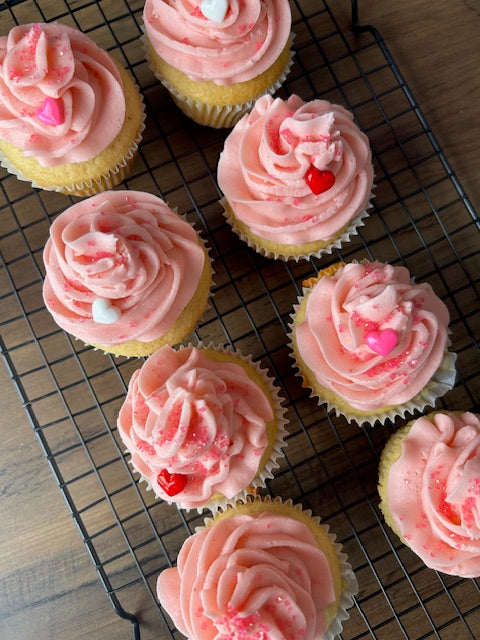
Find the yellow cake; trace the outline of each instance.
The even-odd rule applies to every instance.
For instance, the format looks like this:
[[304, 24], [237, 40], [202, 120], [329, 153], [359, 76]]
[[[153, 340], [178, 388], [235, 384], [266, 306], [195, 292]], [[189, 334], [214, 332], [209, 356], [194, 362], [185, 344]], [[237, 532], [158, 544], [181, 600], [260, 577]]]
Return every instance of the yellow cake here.
[[207, 307], [212, 281], [212, 270], [207, 250], [194, 228], [161, 199], [148, 193], [128, 190], [109, 190], [76, 203], [59, 215], [52, 224], [43, 255], [46, 273], [43, 290], [44, 301], [57, 324], [67, 332], [86, 343], [117, 355], [146, 356], [165, 344], [175, 344], [186, 338], [194, 328]]
[[186, 115], [201, 124], [217, 127], [232, 126], [248, 109], [256, 98], [265, 93], [273, 93], [283, 81], [291, 65], [291, 16], [288, 0], [254, 0], [250, 3], [242, 5], [233, 2], [225, 15], [212, 18], [203, 15], [203, 2], [192, 2], [192, 11], [180, 11], [172, 4], [156, 0], [146, 0], [144, 11], [146, 53], [153, 71], [170, 92], [173, 99]]
[[[42, 189], [59, 191], [69, 195], [88, 196], [113, 187], [121, 182], [129, 172], [134, 161], [144, 126], [144, 104], [139, 92], [129, 73], [88, 37], [74, 28], [56, 23], [16, 26], [5, 38], [5, 55], [1, 63], [10, 67], [3, 71], [16, 95], [21, 97], [25, 84], [25, 105], [21, 107], [21, 102], [0, 99], [0, 108], [5, 117], [3, 122], [15, 122], [15, 128], [0, 126], [0, 155], [4, 166], [18, 177]], [[44, 41], [46, 49], [44, 63], [38, 51]], [[26, 55], [31, 64], [24, 68]], [[32, 75], [37, 82], [32, 90]], [[12, 64], [12, 60], [18, 62], [18, 69]], [[32, 91], [36, 94], [32, 106]]]
[[455, 377], [455, 355], [447, 351], [449, 311], [427, 283], [413, 283], [406, 268], [393, 266], [378, 262], [336, 264], [319, 272], [318, 276], [304, 282], [304, 292], [292, 316], [291, 343], [294, 358], [305, 386], [311, 389], [313, 395], [330, 409], [360, 424], [371, 424], [404, 415], [434, 404], [436, 399], [452, 388]]
[[297, 95], [292, 95], [286, 100], [265, 95], [257, 100], [252, 108], [234, 127], [226, 139], [218, 162], [217, 177], [219, 186], [224, 195], [222, 202], [227, 220], [237, 235], [256, 251], [266, 257], [297, 261], [330, 252], [349, 240], [364, 223], [369, 206], [373, 182], [373, 166], [368, 138], [353, 121], [353, 114], [343, 107], [318, 99], [305, 102]]
[[250, 358], [228, 348], [200, 345], [175, 348], [164, 346], [149, 357], [130, 379], [126, 397], [119, 412], [117, 423], [118, 431], [131, 457], [131, 463], [158, 498], [188, 510], [216, 510], [247, 496], [257, 494], [278, 464], [285, 442], [285, 412], [276, 386], [263, 369]]
[[219, 512], [184, 543], [177, 560], [177, 566], [163, 571], [157, 581], [157, 594], [161, 603], [172, 618], [177, 628], [191, 640], [202, 640], [214, 637], [282, 637], [287, 627], [291, 637], [314, 640], [326, 637], [332, 638], [342, 631], [342, 622], [349, 617], [347, 612], [359, 587], [345, 555], [328, 528], [299, 505], [265, 498], [239, 503], [223, 512]]
[[480, 416], [470, 412], [439, 411], [430, 413], [408, 423], [390, 437], [383, 450], [380, 461], [378, 489], [380, 497], [380, 507], [386, 523], [399, 537], [430, 568], [449, 574], [463, 577], [476, 578], [480, 576], [480, 530], [478, 518], [480, 502]]

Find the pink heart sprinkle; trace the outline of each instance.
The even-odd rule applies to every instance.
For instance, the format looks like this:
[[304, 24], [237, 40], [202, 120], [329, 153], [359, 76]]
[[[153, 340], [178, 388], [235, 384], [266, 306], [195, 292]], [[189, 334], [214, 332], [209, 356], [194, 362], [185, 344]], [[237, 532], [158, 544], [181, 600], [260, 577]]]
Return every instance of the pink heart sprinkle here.
[[398, 337], [396, 331], [392, 329], [385, 329], [378, 331], [374, 330], [367, 333], [366, 340], [367, 345], [376, 353], [384, 357], [390, 354], [393, 349], [398, 345]]
[[62, 101], [48, 96], [37, 111], [36, 114], [39, 120], [46, 124], [56, 126], [63, 124], [65, 120]]

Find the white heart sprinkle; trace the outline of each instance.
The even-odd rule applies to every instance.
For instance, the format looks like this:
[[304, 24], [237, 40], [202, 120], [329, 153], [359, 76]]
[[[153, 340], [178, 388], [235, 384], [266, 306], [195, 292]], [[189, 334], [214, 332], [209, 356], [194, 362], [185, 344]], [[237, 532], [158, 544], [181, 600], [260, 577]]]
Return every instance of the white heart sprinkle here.
[[111, 304], [110, 300], [98, 296], [94, 301], [92, 305], [92, 314], [94, 322], [101, 324], [114, 324], [121, 316], [121, 311]]
[[228, 9], [228, 0], [202, 0], [200, 7], [202, 14], [207, 18], [220, 24], [224, 19]]

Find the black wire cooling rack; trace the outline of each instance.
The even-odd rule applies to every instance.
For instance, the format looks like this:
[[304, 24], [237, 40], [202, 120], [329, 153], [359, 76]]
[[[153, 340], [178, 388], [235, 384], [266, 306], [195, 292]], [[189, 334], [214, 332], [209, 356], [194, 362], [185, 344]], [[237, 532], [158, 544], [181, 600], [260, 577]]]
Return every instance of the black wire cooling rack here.
[[[262, 258], [248, 249], [231, 231], [223, 219], [215, 176], [225, 132], [204, 128], [184, 118], [149, 71], [140, 44], [143, 2], [139, 0], [23, 0], [0, 2], [2, 33], [17, 23], [56, 20], [77, 26], [128, 66], [143, 91], [148, 117], [138, 161], [123, 187], [159, 194], [204, 233], [214, 259], [215, 285], [210, 310], [189, 340], [229, 344], [263, 363], [282, 386], [290, 421], [286, 456], [267, 491], [302, 503], [329, 524], [345, 547], [361, 586], [342, 638], [475, 639], [480, 627], [480, 582], [455, 578], [429, 571], [384, 525], [379, 512], [376, 490], [378, 457], [394, 426], [361, 429], [327, 413], [307, 396], [293, 370], [286, 338], [290, 313], [300, 291], [302, 280], [336, 260], [373, 259], [405, 265], [418, 280], [429, 281], [451, 310], [452, 346], [458, 355], [457, 384], [438, 405], [449, 409], [478, 410], [480, 394], [478, 337], [480, 326], [478, 242], [480, 222], [379, 33], [372, 27], [358, 27], [356, 2], [351, 2], [355, 37], [340, 30], [331, 6], [319, 0], [293, 0], [296, 61], [280, 95], [299, 94], [304, 100], [319, 96], [349, 106], [373, 146], [377, 189], [372, 212], [360, 234], [341, 251], [321, 260], [287, 264]], [[132, 622], [134, 638], [180, 638], [154, 596], [157, 573], [174, 562], [183, 540], [204, 520], [200, 515], [180, 511], [156, 499], [133, 477], [116, 430], [116, 417], [132, 373], [141, 362], [107, 356], [71, 339], [54, 324], [42, 303], [42, 252], [51, 221], [73, 201], [64, 195], [36, 190], [2, 171], [0, 179], [1, 250], [3, 258], [0, 287], [2, 353], [11, 378], [112, 605], [118, 614]], [[134, 615], [141, 608], [142, 624]]]

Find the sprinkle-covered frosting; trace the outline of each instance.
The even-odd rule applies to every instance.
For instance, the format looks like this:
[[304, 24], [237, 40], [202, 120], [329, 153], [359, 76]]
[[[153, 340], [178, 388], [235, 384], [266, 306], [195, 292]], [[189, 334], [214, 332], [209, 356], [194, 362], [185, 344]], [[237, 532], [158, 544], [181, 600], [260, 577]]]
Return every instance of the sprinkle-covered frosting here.
[[113, 60], [87, 36], [74, 28], [57, 23], [31, 24], [14, 27], [7, 36], [0, 37], [0, 138], [21, 149], [25, 156], [33, 156], [42, 165], [46, 167], [89, 160], [109, 145], [121, 130], [125, 116], [125, 102], [120, 74]]
[[159, 198], [143, 192], [118, 190], [105, 192], [77, 203], [58, 216], [52, 224], [43, 255], [46, 271], [43, 291], [45, 304], [60, 327], [89, 344], [116, 345], [132, 340], [147, 342], [157, 339], [170, 329], [194, 294], [205, 264], [206, 256], [194, 229]]
[[369, 200], [373, 179], [371, 155], [368, 139], [354, 123], [352, 114], [342, 107], [323, 100], [315, 100], [305, 103], [297, 96], [292, 96], [286, 101], [267, 95], [258, 99], [253, 109], [238, 122], [227, 138], [218, 164], [218, 182], [235, 217], [261, 238], [285, 245], [301, 245], [320, 240], [328, 240], [348, 225], [351, 220], [365, 209]]
[[399, 405], [412, 399], [424, 388], [440, 366], [447, 344], [448, 310], [427, 283], [413, 283], [406, 268], [373, 262], [360, 264], [354, 263], [342, 266], [330, 277], [320, 277], [306, 293], [302, 305], [305, 312], [303, 320], [295, 324], [294, 333], [299, 356], [311, 371], [318, 384], [334, 392], [358, 410], [371, 411], [391, 405]]
[[248, 81], [266, 71], [276, 60], [288, 42], [291, 25], [291, 15], [288, 0], [229, 0], [225, 16], [221, 22], [206, 17], [201, 9], [202, 3], [197, 0], [146, 0], [143, 17], [148, 40], [157, 54], [168, 63], [196, 81], [210, 81], [222, 85]]
[[209, 355], [209, 351], [194, 347], [189, 347], [176, 351], [166, 345], [149, 357], [142, 367], [134, 373], [130, 381], [126, 399], [119, 413], [118, 424], [119, 433], [132, 457], [132, 464], [150, 484], [156, 495], [170, 502], [178, 502], [184, 509], [201, 507], [218, 493], [231, 499], [247, 487], [256, 475], [268, 442], [266, 425], [274, 418], [271, 402], [265, 392], [232, 357], [232, 361], [221, 361]]
[[387, 507], [400, 534], [415, 553], [431, 568], [450, 574], [471, 578], [480, 576], [480, 422], [478, 416], [468, 412], [463, 414], [439, 413], [420, 418], [414, 422], [402, 442], [400, 458], [391, 465], [388, 475], [387, 494]]
[[286, 515], [261, 513], [250, 515], [234, 514], [199, 530], [185, 541], [178, 556], [177, 567], [164, 570], [157, 580], [157, 591], [159, 600], [171, 616], [178, 630], [191, 640], [321, 640], [326, 629], [325, 608], [336, 599], [329, 564], [323, 552], [319, 549], [312, 533], [304, 523]]

